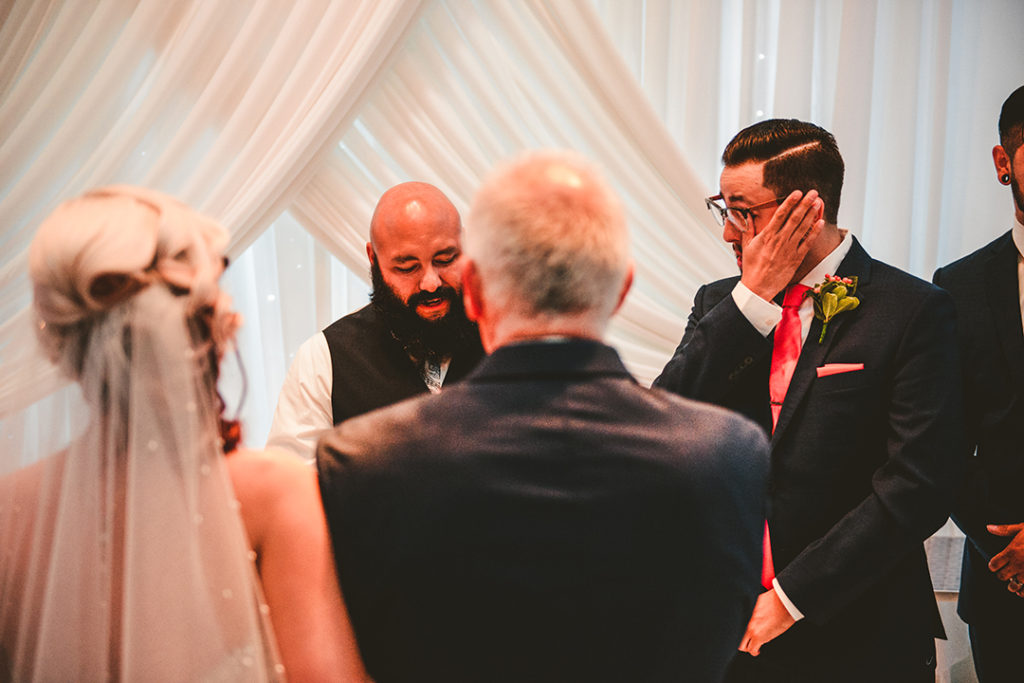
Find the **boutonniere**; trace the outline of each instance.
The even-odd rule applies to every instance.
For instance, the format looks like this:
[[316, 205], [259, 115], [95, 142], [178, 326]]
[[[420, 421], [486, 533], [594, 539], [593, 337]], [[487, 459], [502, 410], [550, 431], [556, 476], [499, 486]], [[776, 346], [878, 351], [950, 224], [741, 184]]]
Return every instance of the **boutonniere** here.
[[843, 277], [826, 275], [824, 281], [816, 286], [810, 291], [810, 295], [813, 300], [814, 316], [823, 323], [818, 342], [819, 344], [823, 342], [829, 322], [837, 315], [842, 312], [855, 309], [859, 305], [860, 301], [855, 295], [857, 287], [857, 277]]

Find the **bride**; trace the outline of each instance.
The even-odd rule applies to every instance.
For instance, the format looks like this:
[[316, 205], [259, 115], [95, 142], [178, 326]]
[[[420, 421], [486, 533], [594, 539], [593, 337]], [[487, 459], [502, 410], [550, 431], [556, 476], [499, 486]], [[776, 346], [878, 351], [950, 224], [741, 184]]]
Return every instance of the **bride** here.
[[220, 226], [161, 193], [130, 187], [109, 187], [63, 203], [40, 227], [29, 254], [40, 340], [48, 355], [80, 385], [90, 416], [87, 429], [67, 449], [0, 478], [0, 680], [245, 681], [290, 680], [360, 680], [364, 675], [336, 580], [314, 470], [286, 454], [237, 450], [238, 425], [225, 420], [216, 387], [219, 360], [231, 343], [240, 318], [218, 285], [228, 235]]

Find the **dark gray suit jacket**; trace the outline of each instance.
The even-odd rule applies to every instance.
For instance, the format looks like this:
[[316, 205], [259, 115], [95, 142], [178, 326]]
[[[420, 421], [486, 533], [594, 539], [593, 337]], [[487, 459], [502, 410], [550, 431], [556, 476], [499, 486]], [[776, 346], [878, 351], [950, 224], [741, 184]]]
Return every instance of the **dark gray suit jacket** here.
[[1024, 339], [1018, 295], [1017, 250], [1009, 231], [981, 249], [935, 272], [934, 282], [950, 292], [955, 303], [964, 373], [965, 410], [969, 440], [967, 453], [969, 468], [966, 484], [954, 510], [954, 519], [967, 535], [958, 610], [965, 621], [972, 624], [1011, 625], [1024, 629], [1024, 600], [1015, 595], [986, 567], [990, 558], [1002, 550], [1010, 539], [989, 534], [984, 525], [1024, 522]]
[[[728, 278], [699, 289], [681, 344], [655, 384], [691, 398], [709, 401], [738, 411], [759, 422], [771, 439], [769, 514], [774, 564], [781, 587], [806, 618], [763, 649], [761, 657], [814, 680], [829, 680], [832, 665], [862, 681], [899, 671], [913, 672], [934, 662], [934, 637], [943, 635], [922, 544], [948, 517], [960, 469], [963, 438], [953, 308], [948, 294], [928, 283], [870, 258], [856, 240], [835, 274], [858, 277], [860, 306], [833, 318], [820, 345], [821, 321], [814, 320], [787, 392], [776, 429], [772, 434], [768, 390], [772, 337], [763, 338], [737, 308], [730, 294], [739, 278]], [[818, 377], [819, 366], [863, 363], [863, 370]]]
[[465, 381], [435, 396], [411, 400], [343, 423], [321, 441], [317, 456], [321, 488], [342, 588], [360, 648], [370, 674], [378, 681], [717, 681], [737, 647], [758, 590], [767, 442], [757, 426], [736, 414], [636, 385], [612, 348], [596, 342], [580, 341], [507, 345], [485, 359]]

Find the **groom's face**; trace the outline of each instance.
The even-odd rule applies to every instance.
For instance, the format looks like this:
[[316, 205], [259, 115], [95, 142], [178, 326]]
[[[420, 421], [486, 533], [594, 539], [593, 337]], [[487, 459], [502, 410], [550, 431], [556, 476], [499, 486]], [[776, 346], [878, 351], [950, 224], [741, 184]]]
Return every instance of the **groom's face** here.
[[[720, 191], [725, 205], [730, 208], [747, 208], [772, 202], [776, 197], [775, 192], [763, 186], [763, 172], [764, 162], [748, 162], [735, 166], [725, 166], [720, 177]], [[727, 219], [723, 228], [723, 238], [733, 249], [737, 263], [741, 271], [743, 267], [743, 243], [745, 232], [747, 240], [757, 235], [771, 219], [778, 207], [774, 204], [751, 211], [746, 221], [745, 231]]]

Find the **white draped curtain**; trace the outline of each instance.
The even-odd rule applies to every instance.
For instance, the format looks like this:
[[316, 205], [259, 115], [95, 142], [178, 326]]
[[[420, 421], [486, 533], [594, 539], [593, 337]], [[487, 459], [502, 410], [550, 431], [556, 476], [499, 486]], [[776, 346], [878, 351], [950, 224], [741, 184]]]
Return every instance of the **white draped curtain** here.
[[716, 191], [720, 151], [736, 130], [765, 117], [794, 117], [814, 121], [835, 133], [848, 167], [839, 219], [876, 256], [923, 277], [1009, 228], [1013, 217], [1008, 192], [996, 183], [990, 157], [1000, 102], [1024, 80], [1024, 4], [1017, 0], [259, 0], [238, 2], [139, 0], [0, 0], [0, 475], [62, 444], [72, 429], [63, 406], [77, 399], [35, 351], [26, 265], [28, 245], [40, 220], [59, 202], [94, 186], [116, 183], [147, 185], [173, 194], [223, 222], [232, 235], [226, 284], [247, 321], [238, 342], [245, 369], [227, 360], [221, 388], [233, 409], [249, 388], [241, 409], [251, 446], [263, 444], [285, 371], [298, 344], [333, 320], [366, 303], [365, 239], [372, 207], [385, 188], [411, 178], [435, 183], [463, 210], [483, 175], [500, 159], [534, 146], [573, 148], [601, 164], [624, 198], [630, 218], [637, 284], [609, 333], [630, 368], [645, 384], [656, 376], [681, 335], [691, 298], [700, 283], [731, 273], [735, 266], [701, 200]]
[[[34, 354], [28, 310], [31, 292], [26, 274], [27, 248], [37, 224], [56, 204], [91, 187], [114, 183], [140, 184], [164, 190], [222, 221], [231, 231], [230, 255], [239, 256], [290, 204], [355, 117], [362, 99], [418, 14], [421, 3], [402, 0], [339, 0], [241, 3], [104, 0], [97, 2], [18, 0], [0, 5], [0, 177], [0, 223], [5, 247], [0, 258], [0, 408], [4, 440], [12, 451], [26, 451], [55, 438], [48, 422], [60, 414], [59, 395], [39, 410], [48, 420], [11, 416], [11, 412], [51, 393], [61, 382]], [[248, 377], [256, 397], [269, 401], [262, 372]], [[249, 362], [250, 371], [265, 365], [262, 358]], [[251, 301], [242, 301], [243, 309], [253, 310]]]
[[1013, 0], [743, 0], [651, 0], [641, 3], [593, 0], [614, 43], [692, 168], [709, 187], [717, 186], [721, 151], [738, 129], [762, 118], [791, 117], [814, 121], [835, 134], [847, 166], [839, 223], [853, 230], [875, 256], [928, 279], [936, 267], [968, 253], [1010, 227], [1012, 208], [1007, 190], [996, 183], [989, 150], [998, 142], [996, 127], [1000, 104], [1012, 90], [1024, 83], [1024, 4]]
[[[242, 409], [251, 444], [262, 444], [290, 356], [306, 337], [366, 301], [365, 241], [368, 218], [381, 191], [408, 178], [434, 182], [465, 209], [482, 175], [500, 158], [530, 147], [570, 147], [598, 161], [624, 196], [630, 216], [638, 282], [609, 335], [641, 382], [653, 379], [678, 341], [695, 287], [735, 268], [701, 200], [716, 188], [720, 150], [736, 130], [763, 117], [791, 116], [814, 121], [835, 132], [848, 167], [839, 223], [855, 232], [873, 254], [922, 276], [1007, 229], [1011, 216], [1008, 193], [995, 182], [990, 160], [999, 103], [1024, 80], [1024, 5], [1014, 0], [543, 0], [267, 0], [248, 3], [140, 0], [9, 0], [0, 7], [0, 431], [11, 449], [23, 453], [62, 424], [57, 380], [34, 355], [25, 262], [33, 229], [56, 203], [89, 187], [117, 182], [147, 185], [170, 192], [224, 222], [232, 234], [227, 285], [248, 320], [240, 341], [249, 393]], [[229, 404], [238, 402], [238, 370], [228, 365], [225, 392]]]

